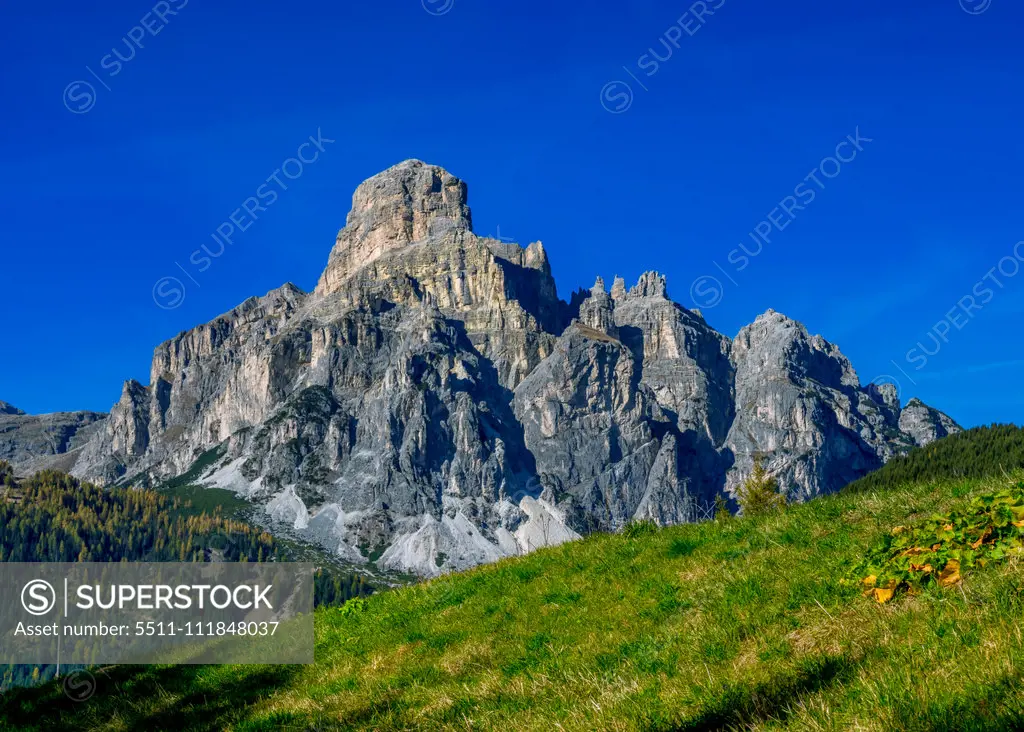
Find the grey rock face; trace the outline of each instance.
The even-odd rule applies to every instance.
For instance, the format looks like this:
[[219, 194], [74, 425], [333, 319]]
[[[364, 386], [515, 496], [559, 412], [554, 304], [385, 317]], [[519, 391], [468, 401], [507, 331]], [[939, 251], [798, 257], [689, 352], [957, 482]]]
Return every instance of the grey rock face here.
[[[730, 360], [731, 342], [708, 326], [700, 315], [669, 300], [665, 278], [653, 271], [641, 275], [638, 284], [615, 300], [615, 319], [622, 338], [642, 366], [642, 384], [650, 389], [670, 423], [676, 476], [672, 495], [656, 491], [652, 494], [661, 496], [658, 508], [648, 499], [649, 517], [664, 523], [689, 520], [709, 512], [715, 497], [723, 488], [728, 461], [721, 449], [734, 418], [734, 368]], [[670, 511], [665, 506], [685, 505], [685, 509]], [[667, 452], [661, 459], [668, 461]]]
[[474, 235], [466, 184], [440, 168], [409, 160], [361, 184], [315, 292], [286, 285], [156, 347], [148, 386], [129, 381], [101, 430], [74, 454], [74, 474], [104, 483], [156, 483], [183, 474], [205, 485], [230, 488], [263, 508], [268, 522], [315, 540], [344, 557], [425, 575], [460, 569], [647, 517], [663, 524], [698, 520], [709, 513], [715, 497], [742, 480], [757, 453], [767, 453], [770, 467], [790, 495], [800, 499], [836, 489], [931, 435], [958, 429], [945, 415], [912, 405], [901, 411], [896, 395], [876, 387], [861, 388], [854, 369], [836, 347], [771, 310], [731, 340], [714, 331], [699, 314], [670, 301], [664, 277], [649, 271], [630, 289], [617, 277], [608, 293], [601, 279], [566, 303], [558, 299], [545, 248], [538, 242], [524, 247]]
[[733, 366], [730, 360], [731, 342], [708, 326], [701, 317], [668, 299], [665, 278], [655, 273], [644, 273], [635, 287], [615, 301], [615, 320], [624, 341], [630, 345], [636, 357], [642, 360], [643, 383], [653, 390], [660, 405], [671, 413], [681, 432], [694, 431], [714, 445], [722, 445], [733, 418]]
[[598, 277], [589, 295], [581, 304], [579, 312], [579, 320], [582, 325], [614, 339], [618, 337], [618, 329], [613, 318], [613, 298], [608, 295], [604, 288], [603, 278]]
[[926, 405], [914, 397], [900, 413], [899, 418], [899, 429], [911, 437], [916, 445], [922, 447], [938, 439], [961, 431], [959, 426], [946, 415]]
[[64, 412], [40, 415], [29, 415], [5, 402], [0, 402], [0, 459], [9, 462], [17, 473], [22, 475], [46, 468], [69, 470], [75, 462], [82, 447], [100, 430], [107, 415], [93, 412]]
[[649, 474], [661, 447], [656, 435], [658, 424], [665, 421], [651, 391], [639, 383], [638, 366], [628, 348], [606, 333], [578, 322], [568, 328], [558, 341], [554, 353], [542, 362], [516, 389], [514, 399], [515, 416], [523, 424], [525, 444], [534, 457], [545, 497], [573, 518], [571, 523], [579, 530], [616, 529], [634, 517], [641, 501]]
[[[736, 461], [726, 481], [731, 491], [750, 473], [755, 455], [767, 456], [768, 468], [791, 498], [800, 500], [837, 490], [913, 446], [916, 439], [901, 429], [900, 405], [893, 386], [861, 388], [857, 374], [838, 348], [818, 336], [810, 336], [802, 325], [770, 310], [741, 331], [733, 343], [732, 356], [736, 371], [736, 416], [725, 445]], [[960, 429], [947, 418], [951, 433]]]
[[386, 252], [402, 248], [448, 230], [472, 230], [466, 184], [439, 167], [411, 159], [389, 169], [360, 184], [353, 197], [352, 207], [317, 289], [319, 294], [334, 292], [346, 278]]

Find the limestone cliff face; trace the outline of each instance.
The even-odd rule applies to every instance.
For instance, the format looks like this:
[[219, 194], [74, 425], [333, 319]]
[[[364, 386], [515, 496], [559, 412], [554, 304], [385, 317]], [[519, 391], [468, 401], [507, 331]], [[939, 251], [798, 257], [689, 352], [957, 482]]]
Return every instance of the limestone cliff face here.
[[352, 207], [317, 288], [317, 293], [322, 295], [337, 291], [349, 276], [389, 251], [399, 250], [415, 242], [421, 242], [449, 230], [472, 230], [466, 184], [443, 169], [410, 159], [367, 180], [358, 187], [353, 196]]
[[474, 235], [466, 184], [438, 167], [408, 160], [361, 184], [317, 288], [309, 294], [289, 284], [156, 347], [148, 386], [129, 381], [100, 431], [74, 454], [74, 474], [106, 483], [156, 483], [183, 474], [202, 484], [233, 489], [264, 509], [267, 522], [317, 541], [346, 558], [425, 575], [467, 567], [647, 517], [663, 524], [698, 520], [708, 514], [716, 496], [735, 487], [760, 452], [794, 499], [831, 491], [879, 466], [889, 457], [958, 429], [947, 416], [913, 402], [901, 411], [898, 398], [883, 388], [864, 387], [839, 349], [771, 310], [731, 340], [710, 328], [701, 315], [670, 300], [664, 277], [646, 272], [632, 289], [617, 277], [609, 292], [601, 279], [566, 303], [558, 298], [545, 248], [538, 242], [526, 248]]
[[810, 336], [802, 325], [770, 309], [751, 325], [742, 329], [732, 344], [732, 357], [735, 368], [736, 415], [725, 443], [735, 462], [726, 482], [731, 490], [748, 475], [756, 455], [766, 456], [768, 468], [794, 500], [834, 491], [885, 463], [889, 458], [912, 447], [917, 440], [900, 429], [900, 410], [893, 386], [862, 388], [850, 361], [833, 345], [819, 336]]
[[17, 474], [24, 475], [46, 468], [69, 470], [78, 458], [78, 454], [85, 444], [102, 429], [106, 414], [86, 411], [31, 415], [6, 402], [0, 401], [0, 459], [10, 463]]
[[523, 426], [526, 446], [533, 456], [545, 497], [572, 516], [581, 529], [617, 529], [634, 517], [642, 499], [646, 481], [660, 449], [659, 434], [669, 427], [651, 391], [640, 383], [639, 367], [628, 348], [609, 334], [579, 323], [570, 326], [558, 341], [554, 353], [542, 362], [516, 389], [514, 399], [515, 416]]
[[938, 439], [960, 431], [959, 426], [946, 415], [932, 408], [915, 398], [910, 400], [906, 407], [899, 412], [898, 426], [901, 431], [911, 437], [917, 446], [924, 446]]

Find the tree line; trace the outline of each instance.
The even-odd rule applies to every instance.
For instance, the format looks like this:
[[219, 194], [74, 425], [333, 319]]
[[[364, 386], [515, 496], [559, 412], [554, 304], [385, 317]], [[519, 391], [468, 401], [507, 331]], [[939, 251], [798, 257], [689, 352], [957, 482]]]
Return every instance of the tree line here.
[[[189, 501], [169, 497], [154, 490], [114, 487], [104, 489], [57, 471], [41, 471], [28, 478], [17, 479], [9, 463], [0, 460], [0, 562], [132, 562], [289, 561], [289, 552], [267, 531], [222, 515], [219, 507], [211, 513], [194, 511]], [[352, 598], [370, 595], [375, 589], [362, 575], [324, 566], [315, 571], [314, 600], [317, 606], [341, 605]], [[39, 683], [53, 678], [56, 668], [11, 665], [0, 671], [0, 689]]]
[[971, 429], [936, 441], [926, 446], [911, 450], [907, 455], [894, 458], [880, 469], [848, 485], [844, 490], [855, 491], [886, 490], [910, 483], [955, 479], [977, 479], [1000, 475], [1024, 467], [1024, 429], [1009, 424], [995, 424]]

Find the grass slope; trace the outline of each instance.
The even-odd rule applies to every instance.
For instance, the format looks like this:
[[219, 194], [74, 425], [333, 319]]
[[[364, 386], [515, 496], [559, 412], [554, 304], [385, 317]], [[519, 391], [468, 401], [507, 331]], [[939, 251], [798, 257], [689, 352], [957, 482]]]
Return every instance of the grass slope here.
[[371, 597], [362, 611], [333, 609], [317, 612], [317, 664], [306, 667], [118, 667], [97, 673], [98, 691], [89, 701], [77, 704], [65, 697], [57, 683], [0, 697], [0, 726], [21, 729], [177, 730], [376, 729], [759, 729], [968, 730], [1017, 728], [1024, 724], [1024, 587], [1024, 567], [1014, 557], [965, 574], [963, 583], [949, 589], [934, 585], [882, 605], [863, 595], [858, 581], [845, 581], [864, 555], [893, 528], [966, 506], [974, 495], [1007, 487], [1006, 477], [908, 485], [886, 492], [850, 492], [791, 507], [776, 515], [613, 535], [603, 535]]
[[978, 427], [936, 441], [925, 447], [912, 450], [905, 456], [895, 457], [880, 469], [848, 485], [845, 491], [865, 491], [894, 489], [906, 484], [930, 480], [955, 479], [974, 479], [1002, 475], [1018, 469], [1024, 469], [1024, 429], [1013, 425], [995, 425]]

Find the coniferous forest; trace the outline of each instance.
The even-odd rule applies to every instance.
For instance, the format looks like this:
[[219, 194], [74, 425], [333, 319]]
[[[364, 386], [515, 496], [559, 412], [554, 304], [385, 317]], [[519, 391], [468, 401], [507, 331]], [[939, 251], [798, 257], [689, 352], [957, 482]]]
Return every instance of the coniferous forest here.
[[[57, 471], [43, 471], [24, 479], [16, 478], [10, 465], [0, 460], [0, 562], [117, 562], [288, 561], [290, 552], [265, 530], [222, 515], [218, 508], [211, 513], [195, 511], [188, 501], [169, 497], [151, 489], [115, 488], [104, 489]], [[363, 576], [323, 566], [317, 570], [315, 581], [315, 605], [340, 605], [352, 598], [371, 594], [374, 589]], [[52, 679], [56, 668], [10, 665], [0, 673], [0, 689]]]
[[978, 479], [996, 476], [1024, 467], [1024, 429], [1013, 425], [997, 425], [974, 428], [936, 441], [924, 447], [912, 450], [907, 455], [893, 459], [880, 469], [848, 485], [844, 490], [852, 491], [890, 490], [906, 484], [928, 481], [956, 479]]

